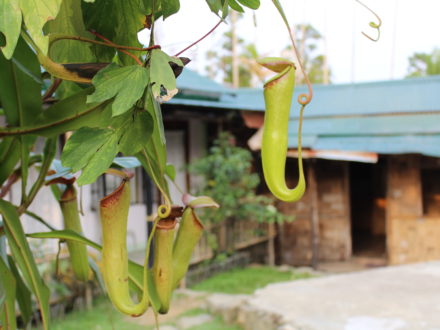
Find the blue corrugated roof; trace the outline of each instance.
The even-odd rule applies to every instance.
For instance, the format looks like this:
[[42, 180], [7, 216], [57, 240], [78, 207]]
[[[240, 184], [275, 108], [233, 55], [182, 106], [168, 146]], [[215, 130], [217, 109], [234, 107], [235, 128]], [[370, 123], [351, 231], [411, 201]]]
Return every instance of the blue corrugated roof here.
[[181, 93], [191, 94], [195, 95], [200, 94], [205, 94], [205, 93], [214, 95], [218, 97], [222, 96], [222, 94], [230, 94], [232, 90], [218, 83], [207, 77], [203, 76], [199, 74], [194, 71], [188, 69], [184, 69], [181, 74], [176, 81], [177, 87]]
[[[381, 154], [394, 154], [417, 153], [434, 157], [440, 157], [440, 134], [434, 134], [430, 135], [408, 135], [386, 136], [303, 136], [303, 147], [310, 148], [317, 150], [357, 151], [366, 152], [373, 152]], [[297, 143], [297, 136], [289, 135], [289, 146], [296, 149]]]
[[[306, 108], [303, 127], [303, 142], [305, 147], [321, 150], [366, 151], [388, 154], [399, 153], [417, 153], [440, 157], [440, 76], [430, 76], [432, 77], [363, 83], [332, 85], [314, 85], [314, 99]], [[168, 103], [211, 108], [264, 111], [264, 101], [262, 89], [230, 89], [188, 70], [184, 70], [183, 74], [178, 80], [179, 95]], [[296, 138], [298, 113], [299, 107], [296, 101], [298, 95], [306, 91], [304, 86], [296, 87], [289, 126], [289, 147], [296, 148], [297, 144]]]
[[[305, 117], [328, 116], [358, 115], [381, 114], [395, 112], [399, 113], [403, 112], [434, 111], [440, 110], [440, 76], [432, 76], [430, 77], [385, 81], [350, 84], [318, 85], [313, 85], [314, 97], [312, 101], [307, 107]], [[241, 89], [237, 91], [237, 104], [247, 103], [246, 109], [250, 107], [257, 111], [264, 111], [264, 101], [261, 89]], [[293, 117], [295, 117], [299, 107], [296, 101], [298, 95], [307, 91], [303, 85], [295, 88], [294, 100], [291, 111]]]

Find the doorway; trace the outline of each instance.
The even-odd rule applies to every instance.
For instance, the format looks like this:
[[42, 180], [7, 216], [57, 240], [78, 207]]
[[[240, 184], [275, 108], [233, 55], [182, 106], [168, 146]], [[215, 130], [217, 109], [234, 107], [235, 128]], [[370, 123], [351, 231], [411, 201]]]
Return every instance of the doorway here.
[[387, 261], [386, 250], [386, 218], [385, 214], [386, 200], [386, 173], [383, 159], [380, 159], [378, 163], [374, 164], [364, 163], [350, 163], [349, 171], [350, 179], [350, 198], [351, 220], [352, 248], [353, 257], [359, 259], [368, 266], [379, 266], [386, 265]]

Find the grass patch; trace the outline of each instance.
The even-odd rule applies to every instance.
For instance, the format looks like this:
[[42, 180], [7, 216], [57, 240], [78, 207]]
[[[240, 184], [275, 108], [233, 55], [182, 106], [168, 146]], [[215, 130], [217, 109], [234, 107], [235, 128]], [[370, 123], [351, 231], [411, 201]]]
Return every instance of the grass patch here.
[[209, 312], [205, 309], [201, 308], [195, 308], [186, 311], [179, 315], [179, 319], [181, 317], [194, 316], [202, 314], [205, 314]]
[[225, 324], [220, 316], [216, 316], [212, 321], [196, 326], [190, 328], [189, 330], [242, 330], [243, 328], [238, 325], [229, 325]]
[[124, 316], [124, 315], [116, 311], [109, 301], [104, 298], [100, 298], [95, 301], [92, 311], [74, 311], [66, 315], [64, 319], [54, 319], [51, 325], [51, 330], [79, 330], [77, 329], [100, 330], [138, 330], [145, 329], [145, 326], [141, 326], [135, 323], [129, 322]]
[[313, 275], [306, 273], [297, 273], [290, 271], [281, 271], [273, 267], [263, 266], [254, 266], [256, 267], [239, 268], [218, 274], [193, 286], [192, 289], [200, 291], [215, 292], [234, 294], [251, 294], [257, 289], [261, 288], [271, 283], [308, 278], [312, 277]]

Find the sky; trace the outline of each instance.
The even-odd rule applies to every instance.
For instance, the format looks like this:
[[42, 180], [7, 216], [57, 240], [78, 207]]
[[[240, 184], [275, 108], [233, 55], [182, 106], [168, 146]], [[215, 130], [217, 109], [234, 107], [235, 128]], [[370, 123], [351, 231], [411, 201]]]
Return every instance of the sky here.
[[[291, 26], [301, 23], [311, 23], [325, 38], [321, 51], [327, 54], [333, 83], [343, 83], [399, 79], [403, 78], [408, 73], [408, 58], [415, 52], [431, 52], [435, 47], [440, 48], [440, 0], [363, 0], [363, 2], [375, 11], [382, 18], [381, 36], [379, 42], [372, 42], [360, 33], [363, 31], [375, 37], [376, 31], [369, 26], [369, 21], [376, 21], [375, 17], [363, 7], [353, 0], [280, 0]], [[168, 54], [174, 54], [202, 36], [218, 22], [218, 17], [211, 13], [204, 0], [181, 0], [181, 9], [179, 13], [159, 22], [156, 34], [156, 40]], [[252, 10], [246, 10], [244, 18], [240, 20], [237, 28], [239, 37], [256, 44], [259, 53], [265, 56], [279, 56], [280, 52], [289, 44], [288, 34], [271, 0], [261, 0], [261, 7], [256, 12], [256, 25], [255, 27]], [[207, 63], [205, 57], [206, 52], [221, 45], [223, 33], [230, 28], [223, 23], [214, 33], [183, 55], [192, 58], [189, 68], [204, 74], [204, 69]], [[139, 34], [141, 42], [148, 43], [148, 30]]]

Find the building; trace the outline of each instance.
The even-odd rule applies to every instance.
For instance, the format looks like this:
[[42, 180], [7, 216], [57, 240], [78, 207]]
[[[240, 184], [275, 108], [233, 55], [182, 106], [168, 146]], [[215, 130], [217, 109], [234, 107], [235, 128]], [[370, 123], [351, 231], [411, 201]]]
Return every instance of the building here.
[[[369, 257], [382, 264], [395, 264], [436, 259], [440, 258], [440, 146], [440, 77], [341, 85], [314, 86], [315, 97], [306, 110], [303, 128], [303, 143], [308, 184], [306, 195], [297, 203], [278, 203], [278, 207], [288, 214], [295, 215], [296, 221], [279, 226], [276, 251], [278, 263], [297, 265], [314, 265], [322, 261], [345, 261], [355, 256]], [[264, 105], [262, 89], [231, 90], [189, 70], [185, 70], [177, 81], [179, 94], [163, 106], [169, 162], [175, 164], [178, 171], [175, 182], [186, 192], [196, 185], [198, 178], [189, 176], [184, 169], [184, 165], [203, 155], [220, 130], [229, 130], [235, 134], [239, 145], [250, 145], [255, 152], [256, 170], [261, 172], [259, 157], [260, 136], [258, 132], [263, 123]], [[129, 217], [128, 242], [131, 251], [144, 248], [147, 235], [146, 216], [156, 209], [157, 195], [147, 177], [138, 168], [137, 179], [132, 181], [134, 193]], [[97, 207], [99, 198], [110, 192], [117, 182], [104, 176], [94, 184], [82, 189], [84, 214], [82, 220], [88, 238], [100, 242], [100, 227]], [[61, 212], [47, 187], [45, 192], [39, 195], [30, 209], [45, 216], [55, 227], [62, 228]], [[298, 105], [293, 103], [289, 131], [289, 156], [286, 176], [292, 187], [296, 182], [296, 134]], [[44, 231], [43, 226], [26, 217], [24, 221], [27, 232]], [[180, 201], [180, 191], [171, 184], [171, 194], [175, 203]], [[19, 198], [19, 187], [7, 197], [12, 200]], [[54, 252], [58, 249], [55, 241], [44, 246]], [[255, 244], [266, 244], [269, 236], [254, 240]], [[32, 240], [36, 250], [41, 241]], [[299, 87], [295, 95], [305, 90]], [[260, 191], [267, 193], [263, 185]]]
[[[440, 95], [440, 76], [424, 78], [341, 85], [314, 86], [314, 99], [306, 109], [303, 127], [303, 146], [305, 150], [308, 191], [299, 203], [278, 203], [283, 212], [296, 214], [296, 221], [281, 227], [279, 244], [280, 262], [290, 264], [316, 264], [320, 261], [343, 261], [355, 256], [370, 257], [372, 261], [387, 264], [395, 264], [440, 259]], [[254, 106], [255, 112], [243, 114], [250, 126], [258, 127], [262, 101], [261, 93], [253, 90], [241, 91], [241, 98]], [[294, 103], [289, 128], [289, 141], [290, 155], [294, 157], [297, 145], [298, 105]], [[296, 163], [288, 160], [287, 175], [292, 187], [296, 181]], [[249, 143], [255, 150], [259, 149], [261, 138], [257, 133]]]

